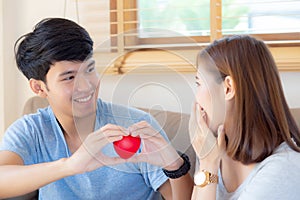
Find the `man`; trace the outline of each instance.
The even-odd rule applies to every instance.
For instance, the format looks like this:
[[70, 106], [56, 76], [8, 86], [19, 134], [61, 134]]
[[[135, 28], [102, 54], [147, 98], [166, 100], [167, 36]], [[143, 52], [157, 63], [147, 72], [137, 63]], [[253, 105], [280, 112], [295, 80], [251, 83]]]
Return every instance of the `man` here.
[[[21, 195], [39, 189], [39, 199], [131, 199], [158, 199], [161, 193], [165, 199], [190, 199], [193, 185], [191, 178], [188, 174], [189, 162], [185, 155], [180, 156], [168, 142], [164, 132], [150, 115], [135, 109], [107, 103], [98, 98], [99, 78], [96, 71], [92, 53], [93, 49], [93, 42], [85, 29], [70, 20], [57, 18], [47, 18], [38, 23], [33, 31], [20, 38], [16, 43], [16, 60], [18, 67], [27, 78], [31, 89], [39, 96], [47, 99], [50, 106], [31, 115], [26, 115], [11, 125], [6, 132], [0, 148], [0, 198], [4, 198]], [[141, 138], [143, 144], [136, 155], [128, 159], [122, 159], [116, 153], [112, 143], [119, 140], [128, 135]]]

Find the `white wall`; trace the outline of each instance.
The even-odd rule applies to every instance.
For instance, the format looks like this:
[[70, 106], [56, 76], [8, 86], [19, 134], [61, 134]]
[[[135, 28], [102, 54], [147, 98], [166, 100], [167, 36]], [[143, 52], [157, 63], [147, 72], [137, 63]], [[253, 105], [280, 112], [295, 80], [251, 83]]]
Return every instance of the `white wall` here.
[[[195, 74], [175, 74], [150, 74], [146, 75], [134, 74], [114, 76], [110, 75], [104, 75], [101, 80], [100, 92], [99, 96], [104, 100], [127, 105], [132, 105], [142, 107], [149, 107], [186, 113], [190, 113], [191, 104], [194, 99], [193, 95], [195, 88]], [[300, 107], [300, 72], [281, 72], [280, 74], [283, 85], [285, 96], [290, 107]]]
[[300, 107], [300, 72], [281, 72], [280, 75], [281, 75], [281, 79], [283, 86], [284, 92], [288, 103], [291, 108], [296, 108]]
[[[64, 11], [64, 1], [60, 0], [28, 0], [24, 1], [16, 0], [2, 0], [0, 6], [0, 20], [4, 21], [0, 25], [3, 29], [3, 35], [0, 27], [0, 43], [3, 45], [0, 51], [0, 108], [0, 130], [2, 134], [4, 129], [21, 115], [24, 104], [29, 97], [34, 95], [30, 90], [27, 81], [17, 69], [14, 59], [13, 50], [14, 43], [18, 37], [32, 30], [34, 25], [43, 18], [52, 16], [63, 17]], [[173, 74], [146, 74], [119, 76], [113, 76], [105, 75], [102, 79], [100, 91], [100, 96], [105, 100], [111, 101], [128, 105], [133, 105], [143, 107], [150, 107], [189, 113], [190, 109], [190, 104], [193, 100], [194, 74], [190, 74], [180, 75], [175, 73]], [[285, 92], [288, 102], [291, 107], [300, 107], [300, 72], [296, 73], [285, 72], [281, 74]], [[73, 14], [74, 6], [68, 3], [67, 18], [75, 18]], [[76, 2], [73, 0], [68, 0], [68, 2]]]
[[3, 42], [3, 3], [4, 2], [0, 1], [0, 46], [1, 44], [0, 49], [0, 139], [1, 137], [1, 133], [3, 133], [5, 128], [4, 121], [4, 86], [3, 82], [4, 76], [4, 68], [3, 51], [4, 47]]
[[[14, 58], [14, 49], [13, 49], [15, 41], [22, 35], [32, 30], [35, 24], [42, 19], [46, 17], [63, 17], [64, 13], [64, 1], [58, 0], [48, 0], [44, 1], [36, 0], [28, 0], [24, 1], [16, 0], [1, 0], [1, 17], [3, 29], [3, 34], [1, 34], [1, 42], [2, 46], [0, 54], [4, 57], [1, 60], [1, 73], [0, 86], [1, 98], [0, 105], [5, 105], [4, 107], [0, 107], [1, 113], [5, 113], [3, 120], [1, 117], [1, 123], [6, 128], [21, 115], [24, 104], [26, 99], [31, 96], [34, 95], [29, 88], [27, 79], [19, 72], [16, 66]], [[75, 10], [70, 3], [66, 13], [68, 18], [74, 18], [74, 14], [69, 10]]]
[[155, 109], [168, 110], [180, 112], [189, 113], [194, 96], [195, 82], [195, 74], [181, 74], [173, 72], [175, 73], [161, 74], [136, 74], [116, 75], [104, 75], [101, 80], [100, 91], [99, 95], [103, 100], [110, 101], [121, 104]]

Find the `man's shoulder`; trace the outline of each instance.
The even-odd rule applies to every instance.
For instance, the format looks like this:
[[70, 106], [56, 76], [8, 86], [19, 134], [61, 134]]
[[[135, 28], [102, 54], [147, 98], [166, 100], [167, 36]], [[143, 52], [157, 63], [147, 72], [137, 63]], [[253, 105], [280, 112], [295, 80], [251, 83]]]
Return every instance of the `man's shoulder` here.
[[42, 108], [37, 110], [37, 112], [23, 115], [23, 116], [18, 119], [13, 123], [10, 125], [9, 129], [18, 127], [21, 128], [32, 126], [36, 126], [39, 124], [45, 124], [51, 121], [49, 113], [49, 109], [52, 109], [49, 107], [45, 107], [47, 108]]
[[21, 119], [25, 120], [38, 121], [42, 120], [42, 122], [46, 122], [51, 120], [51, 116], [52, 110], [50, 106], [43, 108], [39, 108], [37, 111], [37, 112], [29, 114], [24, 115], [22, 118], [19, 119], [23, 120]]

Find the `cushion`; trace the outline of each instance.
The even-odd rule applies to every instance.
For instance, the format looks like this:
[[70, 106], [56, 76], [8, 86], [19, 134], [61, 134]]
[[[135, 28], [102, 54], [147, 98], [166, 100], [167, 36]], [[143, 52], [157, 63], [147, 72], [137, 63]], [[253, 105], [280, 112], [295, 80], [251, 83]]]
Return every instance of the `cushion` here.
[[300, 108], [291, 108], [290, 110], [292, 115], [293, 115], [294, 118], [299, 128], [300, 128]]

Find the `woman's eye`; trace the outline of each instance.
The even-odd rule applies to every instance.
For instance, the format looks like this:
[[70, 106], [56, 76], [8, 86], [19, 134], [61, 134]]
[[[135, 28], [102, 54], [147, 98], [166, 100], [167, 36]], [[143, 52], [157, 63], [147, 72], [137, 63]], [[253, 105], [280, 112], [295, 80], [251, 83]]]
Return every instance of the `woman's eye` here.
[[196, 86], [200, 86], [201, 84], [200, 83], [196, 81], [195, 84], [196, 82]]

